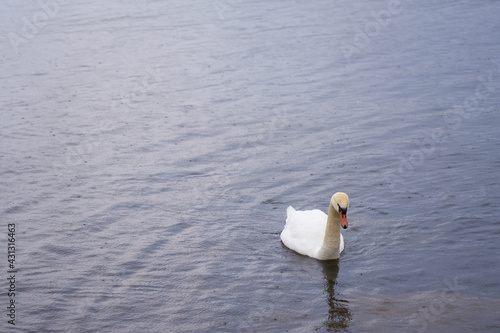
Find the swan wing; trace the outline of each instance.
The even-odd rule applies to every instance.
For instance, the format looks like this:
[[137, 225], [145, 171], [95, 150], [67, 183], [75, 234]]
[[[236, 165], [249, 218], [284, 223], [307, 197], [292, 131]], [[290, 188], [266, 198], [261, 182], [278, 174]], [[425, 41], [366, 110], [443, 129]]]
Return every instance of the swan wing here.
[[[293, 207], [289, 206], [287, 210], [287, 217], [285, 226], [280, 236], [281, 239], [285, 246], [303, 255], [314, 257], [323, 244], [327, 219], [327, 214], [317, 209], [313, 210], [299, 211], [295, 210]], [[342, 248], [343, 246], [343, 242], [341, 242]]]

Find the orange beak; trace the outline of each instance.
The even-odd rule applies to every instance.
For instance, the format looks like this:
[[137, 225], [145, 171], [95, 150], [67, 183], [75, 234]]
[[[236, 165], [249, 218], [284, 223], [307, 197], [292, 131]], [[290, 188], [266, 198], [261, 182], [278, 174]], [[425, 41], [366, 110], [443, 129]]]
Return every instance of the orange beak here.
[[347, 229], [348, 225], [346, 213], [347, 212], [342, 210], [339, 212], [341, 223], [342, 228]]

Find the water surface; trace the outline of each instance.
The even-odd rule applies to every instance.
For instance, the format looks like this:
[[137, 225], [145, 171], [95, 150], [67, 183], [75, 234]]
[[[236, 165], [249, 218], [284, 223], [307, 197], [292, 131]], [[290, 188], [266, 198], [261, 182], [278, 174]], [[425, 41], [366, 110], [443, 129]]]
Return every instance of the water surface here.
[[[139, 4], [117, 1], [96, 4], [84, 0], [53, 5], [50, 11], [36, 3], [2, 4], [1, 98], [0, 171], [2, 229], [15, 222], [17, 230], [17, 330], [25, 332], [289, 332], [333, 331], [496, 332], [500, 329], [499, 195], [499, 109], [500, 47], [499, 2], [464, 1], [343, 1], [333, 4], [327, 1], [145, 1]], [[350, 195], [349, 228], [343, 232], [347, 248], [338, 261], [321, 262], [295, 254], [279, 241], [288, 204], [298, 209], [327, 209], [330, 196], [340, 190]], [[12, 328], [3, 316], [2, 329]], [[4, 259], [0, 274], [7, 275]], [[9, 302], [2, 293], [3, 308]]]

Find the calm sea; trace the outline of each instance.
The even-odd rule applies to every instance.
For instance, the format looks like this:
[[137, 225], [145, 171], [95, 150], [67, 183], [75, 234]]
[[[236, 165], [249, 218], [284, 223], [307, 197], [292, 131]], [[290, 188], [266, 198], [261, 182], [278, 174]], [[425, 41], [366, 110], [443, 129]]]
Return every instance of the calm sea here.
[[[500, 30], [498, 1], [282, 1], [215, 0], [211, 1], [86, 1], [44, 0], [1, 4], [0, 99], [0, 212], [1, 230], [0, 291], [1, 331], [32, 332], [498, 332], [500, 328], [500, 134]], [[327, 210], [330, 196], [339, 190], [350, 194], [349, 228], [343, 232], [347, 248], [338, 261], [320, 262], [294, 253], [282, 245], [279, 238], [288, 208]], [[8, 224], [15, 225], [15, 261], [8, 263]], [[14, 300], [15, 310], [7, 309]]]

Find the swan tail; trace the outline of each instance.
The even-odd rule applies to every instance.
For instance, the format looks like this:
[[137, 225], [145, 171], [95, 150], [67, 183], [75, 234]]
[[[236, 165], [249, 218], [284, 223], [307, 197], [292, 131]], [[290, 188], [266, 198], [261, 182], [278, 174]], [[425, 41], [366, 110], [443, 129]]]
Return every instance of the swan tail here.
[[292, 206], [288, 206], [287, 211], [287, 219], [294, 215], [296, 211]]

